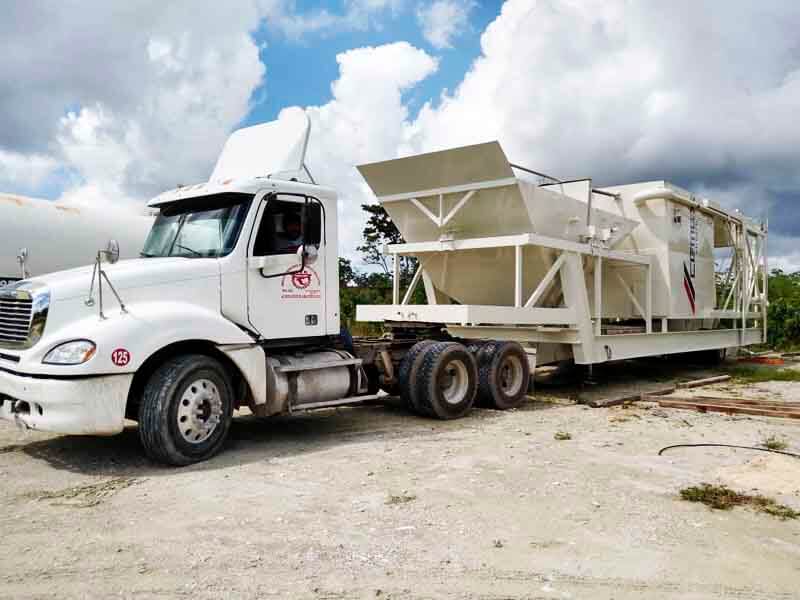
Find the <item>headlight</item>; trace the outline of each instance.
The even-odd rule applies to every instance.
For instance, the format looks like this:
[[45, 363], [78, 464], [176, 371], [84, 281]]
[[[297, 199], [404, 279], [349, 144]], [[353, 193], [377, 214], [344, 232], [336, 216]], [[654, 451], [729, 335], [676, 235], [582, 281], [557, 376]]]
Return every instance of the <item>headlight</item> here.
[[44, 364], [67, 365], [76, 365], [85, 363], [95, 354], [96, 348], [95, 344], [88, 340], [76, 340], [60, 344], [49, 351], [45, 356], [43, 360]]

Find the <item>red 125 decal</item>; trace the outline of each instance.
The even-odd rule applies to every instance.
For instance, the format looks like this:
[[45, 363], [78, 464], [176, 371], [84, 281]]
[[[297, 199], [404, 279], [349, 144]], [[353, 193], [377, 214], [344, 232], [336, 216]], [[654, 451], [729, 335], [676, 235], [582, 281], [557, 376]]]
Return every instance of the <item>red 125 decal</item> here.
[[111, 359], [114, 364], [121, 367], [126, 366], [130, 361], [131, 357], [129, 351], [123, 348], [118, 348], [113, 351], [111, 355]]

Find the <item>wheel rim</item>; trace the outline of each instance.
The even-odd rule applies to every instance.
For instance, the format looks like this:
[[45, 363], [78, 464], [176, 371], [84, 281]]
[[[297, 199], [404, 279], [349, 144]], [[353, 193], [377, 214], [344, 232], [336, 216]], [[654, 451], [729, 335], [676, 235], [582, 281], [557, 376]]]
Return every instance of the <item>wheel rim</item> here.
[[222, 403], [219, 390], [213, 382], [207, 379], [198, 379], [189, 385], [185, 390], [179, 403], [177, 414], [177, 425], [180, 433], [184, 440], [192, 444], [199, 444], [205, 441], [213, 434], [221, 420], [222, 414]]
[[509, 396], [514, 396], [519, 393], [523, 385], [524, 373], [523, 367], [521, 361], [518, 356], [509, 355], [504, 358], [500, 366], [499, 373], [499, 386], [504, 395]]
[[439, 381], [439, 386], [442, 396], [447, 403], [453, 405], [461, 403], [466, 396], [469, 386], [469, 373], [466, 365], [460, 360], [452, 360], [445, 368]]

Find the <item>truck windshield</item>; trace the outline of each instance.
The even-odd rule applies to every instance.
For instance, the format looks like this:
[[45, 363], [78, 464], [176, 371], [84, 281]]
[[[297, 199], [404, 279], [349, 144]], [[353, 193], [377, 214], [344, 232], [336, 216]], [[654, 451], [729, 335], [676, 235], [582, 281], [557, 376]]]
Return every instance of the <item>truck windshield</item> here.
[[182, 200], [163, 206], [150, 231], [141, 254], [142, 257], [155, 257], [178, 256], [190, 258], [203, 258], [224, 256], [231, 252], [236, 243], [253, 196], [248, 194], [234, 193], [226, 193], [212, 196]]

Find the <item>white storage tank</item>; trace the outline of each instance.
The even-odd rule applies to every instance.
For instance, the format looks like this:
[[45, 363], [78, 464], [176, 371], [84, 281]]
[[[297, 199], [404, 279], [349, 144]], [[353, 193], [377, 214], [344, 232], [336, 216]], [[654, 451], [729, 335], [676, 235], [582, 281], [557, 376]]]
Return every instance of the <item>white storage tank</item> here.
[[97, 250], [106, 247], [110, 238], [119, 241], [121, 259], [138, 257], [154, 218], [145, 215], [143, 208], [138, 214], [135, 209], [121, 208], [110, 204], [95, 208], [90, 208], [9, 194], [0, 194], [0, 285], [17, 280], [22, 276], [18, 256], [22, 248], [28, 249], [25, 265], [29, 277], [90, 264], [95, 260]]

